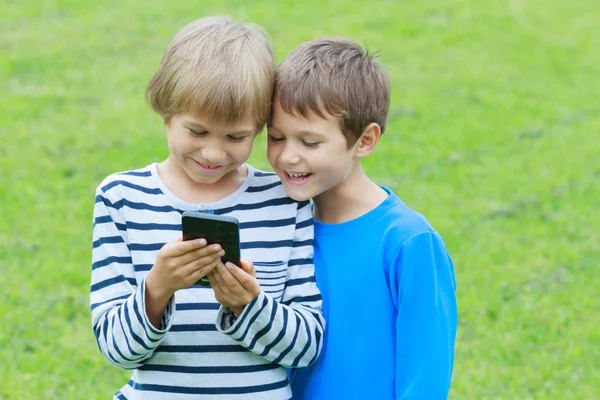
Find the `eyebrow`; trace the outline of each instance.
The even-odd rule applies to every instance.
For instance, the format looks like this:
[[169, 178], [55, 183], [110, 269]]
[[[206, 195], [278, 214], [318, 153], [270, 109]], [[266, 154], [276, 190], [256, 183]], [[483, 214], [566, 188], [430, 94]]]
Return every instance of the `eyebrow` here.
[[[205, 130], [209, 130], [206, 128], [202, 125], [188, 120], [184, 120], [184, 123], [196, 129]], [[252, 128], [247, 130], [244, 130], [232, 132], [227, 133], [227, 135], [251, 134], [253, 133], [253, 132]]]
[[[294, 132], [295, 133], [302, 136], [314, 136], [319, 138], [326, 139], [327, 135], [318, 132], [306, 130], [302, 130]], [[268, 124], [267, 127], [268, 129], [272, 129], [280, 133], [283, 133], [283, 131], [272, 125]]]

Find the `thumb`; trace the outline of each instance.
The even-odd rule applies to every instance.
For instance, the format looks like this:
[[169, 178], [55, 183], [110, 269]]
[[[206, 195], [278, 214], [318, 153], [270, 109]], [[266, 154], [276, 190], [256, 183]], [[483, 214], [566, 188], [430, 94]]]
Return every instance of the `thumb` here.
[[244, 259], [240, 260], [240, 265], [243, 270], [250, 275], [254, 277], [256, 277], [256, 273], [252, 261]]

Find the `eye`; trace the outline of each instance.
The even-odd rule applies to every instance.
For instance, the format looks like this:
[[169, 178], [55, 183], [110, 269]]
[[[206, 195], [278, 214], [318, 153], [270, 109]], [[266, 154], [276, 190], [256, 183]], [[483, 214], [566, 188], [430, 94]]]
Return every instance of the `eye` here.
[[271, 135], [269, 135], [269, 140], [274, 143], [281, 143], [286, 139], [284, 138], [278, 138]]
[[305, 141], [303, 140], [302, 142], [305, 147], [310, 148], [316, 148], [318, 147], [320, 143], [319, 142], [315, 142]]
[[200, 132], [196, 131], [193, 130], [188, 128], [190, 132], [193, 136], [201, 137], [206, 135], [209, 132], [204, 131]]
[[228, 139], [233, 142], [240, 142], [244, 140], [247, 136], [237, 136], [239, 137], [228, 135]]

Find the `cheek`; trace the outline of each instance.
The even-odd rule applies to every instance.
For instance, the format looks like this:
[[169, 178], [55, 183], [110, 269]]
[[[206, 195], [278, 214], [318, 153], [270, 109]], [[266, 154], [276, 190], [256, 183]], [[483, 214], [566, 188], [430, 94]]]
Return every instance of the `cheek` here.
[[268, 144], [267, 147], [267, 157], [269, 161], [269, 162], [273, 163], [277, 158], [277, 154], [275, 148], [270, 144]]
[[253, 141], [250, 141], [246, 143], [240, 144], [233, 149], [232, 148], [231, 154], [239, 161], [244, 161], [248, 159], [252, 151], [253, 145]]

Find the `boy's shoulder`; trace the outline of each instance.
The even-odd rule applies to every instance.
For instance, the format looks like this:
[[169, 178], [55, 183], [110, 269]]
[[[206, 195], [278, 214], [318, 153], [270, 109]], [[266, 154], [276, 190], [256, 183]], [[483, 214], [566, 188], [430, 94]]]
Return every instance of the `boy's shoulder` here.
[[153, 164], [152, 164], [142, 168], [117, 172], [111, 174], [104, 178], [98, 186], [96, 190], [99, 193], [109, 194], [125, 187], [132, 188], [146, 192], [160, 189], [154, 187], [154, 180], [152, 172]]
[[407, 205], [395, 194], [389, 190], [389, 204], [384, 216], [386, 224], [385, 235], [384, 234], [386, 246], [396, 250], [400, 248], [407, 242], [416, 237], [424, 235], [432, 235], [437, 240], [442, 240], [440, 235], [434, 228], [425, 216]]

